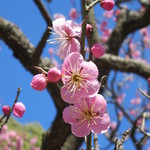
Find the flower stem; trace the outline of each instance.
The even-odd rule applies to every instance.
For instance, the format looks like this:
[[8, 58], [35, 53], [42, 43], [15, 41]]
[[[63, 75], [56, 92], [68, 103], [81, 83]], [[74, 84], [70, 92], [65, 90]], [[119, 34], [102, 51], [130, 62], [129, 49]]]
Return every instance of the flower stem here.
[[92, 148], [91, 140], [92, 138], [92, 133], [90, 131], [90, 133], [87, 137], [87, 144], [86, 142], [87, 146], [87, 149], [85, 150], [91, 150]]

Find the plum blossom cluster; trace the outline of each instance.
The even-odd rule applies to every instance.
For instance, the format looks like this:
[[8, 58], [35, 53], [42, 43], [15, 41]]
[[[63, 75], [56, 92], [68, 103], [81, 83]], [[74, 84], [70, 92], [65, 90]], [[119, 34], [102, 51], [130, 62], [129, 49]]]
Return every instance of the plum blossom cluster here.
[[[49, 28], [55, 32], [51, 32], [56, 36], [52, 39], [47, 41], [51, 44], [58, 44], [58, 53], [59, 57], [63, 60], [63, 63], [60, 71], [57, 67], [52, 68], [47, 72], [43, 71], [41, 67], [40, 71], [43, 72], [34, 76], [30, 84], [33, 89], [40, 91], [44, 90], [49, 82], [57, 82], [61, 79], [63, 85], [60, 90], [62, 99], [71, 106], [65, 108], [63, 112], [63, 118], [65, 122], [71, 124], [71, 129], [73, 134], [78, 137], [83, 137], [88, 135], [92, 132], [97, 133], [104, 133], [109, 129], [110, 125], [110, 118], [106, 111], [107, 104], [106, 101], [102, 95], [98, 94], [100, 88], [100, 84], [97, 78], [98, 78], [99, 72], [97, 67], [90, 59], [91, 54], [96, 58], [103, 56], [105, 52], [104, 46], [99, 43], [92, 43], [90, 47], [89, 61], [86, 61], [84, 57], [80, 54], [83, 50], [81, 48], [82, 40], [82, 29], [80, 25], [73, 21], [78, 17], [77, 11], [73, 8], [70, 12], [70, 16], [72, 20], [67, 20], [59, 15], [53, 22], [53, 27]], [[104, 0], [100, 2], [101, 7], [106, 10], [112, 10], [114, 6], [114, 0]], [[89, 24], [86, 24], [86, 35], [88, 40], [92, 39], [93, 26]], [[49, 52], [51, 56], [53, 53], [52, 49], [51, 48]]]
[[30, 140], [29, 137], [24, 133], [20, 133], [14, 130], [12, 130], [8, 129], [8, 126], [6, 125], [4, 126], [3, 127], [1, 131], [0, 138], [0, 144], [2, 149], [5, 150], [13, 150], [11, 149], [21, 150], [25, 148], [26, 146], [24, 145], [26, 145], [25, 141], [29, 141], [28, 144], [29, 146], [30, 144], [30, 149], [33, 150], [40, 150], [40, 148], [36, 146], [37, 140], [37, 138], [36, 137], [32, 137], [32, 139], [30, 134]]
[[49, 70], [47, 74], [47, 72], [45, 73], [46, 72], [39, 74], [35, 75], [32, 80], [30, 84], [30, 86], [34, 89], [39, 91], [43, 91], [46, 87], [49, 81], [50, 82], [56, 82], [60, 80], [61, 76], [61, 72], [58, 68], [54, 67], [50, 69]]
[[[100, 86], [100, 85], [97, 79], [99, 73], [98, 72], [97, 66], [91, 61], [88, 62], [84, 60], [82, 55], [80, 53], [76, 52], [71, 52], [65, 59], [61, 69], [61, 79], [64, 85], [61, 88], [61, 95], [63, 100], [68, 103], [73, 105], [70, 106], [64, 109], [63, 114], [63, 118], [66, 123], [70, 123], [71, 127], [72, 133], [78, 137], [83, 137], [87, 135], [92, 131], [96, 133], [103, 133], [107, 131], [109, 129], [110, 125], [110, 120], [109, 115], [105, 113], [107, 104], [103, 96], [99, 94], [97, 94], [99, 90]], [[55, 79], [60, 79], [60, 75], [59, 78], [58, 78], [57, 74], [53, 73], [57, 70], [53, 68], [51, 68], [48, 72], [46, 77], [41, 74], [35, 75], [32, 80], [31, 85], [34, 89], [41, 89], [39, 88], [44, 86], [42, 80], [45, 80], [54, 81]], [[45, 81], [44, 84], [45, 86]]]
[[0, 119], [0, 133], [1, 131], [4, 126], [8, 121], [10, 117], [10, 116], [12, 112], [14, 116], [19, 118], [23, 117], [24, 113], [25, 113], [26, 109], [23, 103], [21, 102], [17, 102], [19, 94], [20, 94], [21, 89], [19, 88], [18, 87], [16, 98], [13, 104], [12, 109], [10, 106], [6, 105], [5, 105], [2, 107], [3, 115]]
[[80, 52], [80, 44], [79, 40], [81, 36], [81, 26], [78, 25], [78, 24], [71, 20], [67, 20], [67, 21], [63, 18], [59, 18], [53, 21], [53, 28], [49, 28], [52, 29], [53, 29], [55, 37], [55, 38], [49, 40], [47, 41], [51, 44], [59, 44], [58, 51], [58, 55], [59, 55], [61, 59], [63, 59], [69, 54], [72, 52]]
[[[22, 102], [18, 102], [14, 104], [13, 110], [13, 114], [15, 117], [19, 117], [19, 118], [23, 117], [24, 113], [25, 113], [26, 109], [23, 103]], [[11, 107], [7, 105], [4, 105], [2, 108], [2, 110], [5, 116], [8, 116], [9, 115], [11, 111]]]

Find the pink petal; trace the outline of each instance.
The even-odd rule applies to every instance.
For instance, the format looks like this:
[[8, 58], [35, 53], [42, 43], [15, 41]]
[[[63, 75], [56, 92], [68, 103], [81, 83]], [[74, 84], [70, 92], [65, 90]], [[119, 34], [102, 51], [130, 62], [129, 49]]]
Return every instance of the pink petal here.
[[[68, 76], [68, 72], [65, 70], [72, 71], [72, 68], [76, 67], [77, 62], [79, 64], [81, 64], [83, 62], [83, 58], [81, 54], [77, 52], [72, 52], [74, 53], [71, 53], [66, 57], [62, 66], [61, 73], [62, 73], [62, 77], [63, 75], [67, 74]], [[62, 81], [65, 85], [65, 81], [63, 77], [62, 78]]]
[[64, 101], [70, 104], [71, 104], [75, 103], [73, 102], [77, 100], [81, 97], [81, 93], [80, 96], [77, 92], [77, 90], [73, 95], [73, 92], [67, 91], [69, 90], [65, 87], [62, 87], [61, 90], [61, 96]]
[[78, 40], [74, 38], [72, 38], [71, 43], [71, 52], [79, 52], [80, 54], [80, 44]]
[[88, 62], [84, 61], [85, 62], [82, 62], [81, 66], [85, 69], [82, 70], [82, 74], [88, 74], [88, 77], [86, 78], [91, 79], [96, 79], [97, 78], [99, 74], [97, 66], [91, 61]]
[[96, 101], [95, 101], [93, 110], [96, 112], [99, 111], [101, 116], [103, 116], [103, 115], [106, 110], [107, 104], [103, 96], [99, 94], [97, 94], [96, 97]]
[[[85, 98], [89, 97], [93, 97], [96, 96], [97, 92], [98, 93], [100, 85], [97, 79], [96, 80], [87, 82], [87, 84], [85, 85], [83, 85], [83, 87], [80, 92], [82, 95], [82, 97], [87, 97]], [[87, 87], [85, 86], [88, 85]]]
[[80, 29], [82, 29], [81, 26], [80, 26], [75, 22], [71, 20], [67, 20], [67, 24], [69, 24], [72, 28], [76, 35], [73, 36], [81, 36], [81, 34], [82, 30]]
[[71, 39], [73, 40], [69, 40], [63, 43], [61, 43], [61, 45], [59, 47], [59, 51], [58, 55], [59, 55], [61, 59], [65, 59], [67, 55], [68, 56], [70, 53], [75, 52], [80, 52], [80, 44], [78, 40], [74, 38]]
[[85, 122], [81, 125], [74, 125], [76, 124], [71, 125], [71, 130], [74, 135], [78, 137], [83, 137], [89, 134], [90, 132], [90, 128], [88, 128], [88, 126], [87, 122]]
[[103, 116], [101, 121], [101, 119], [97, 119], [93, 120], [97, 123], [91, 126], [93, 127], [91, 127], [94, 133], [98, 133], [101, 134], [107, 132], [108, 128], [109, 129], [111, 121], [110, 122], [110, 118], [108, 114], [104, 114], [104, 116]]
[[63, 111], [63, 118], [66, 123], [68, 123], [73, 124], [71, 123], [76, 123], [76, 117], [77, 115], [75, 111], [74, 110], [74, 106], [68, 106], [70, 107], [66, 107]]
[[63, 29], [66, 24], [66, 20], [63, 18], [59, 18], [53, 21], [53, 27], [54, 31], [58, 34], [62, 33]]

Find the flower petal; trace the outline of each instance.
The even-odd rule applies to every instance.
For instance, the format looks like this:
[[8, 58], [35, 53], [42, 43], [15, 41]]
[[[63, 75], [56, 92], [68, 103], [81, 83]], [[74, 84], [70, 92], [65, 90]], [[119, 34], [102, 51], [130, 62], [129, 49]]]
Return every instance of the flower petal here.
[[85, 122], [81, 125], [77, 124], [79, 125], [75, 124], [71, 125], [71, 130], [74, 135], [78, 137], [82, 137], [87, 136], [90, 132], [90, 128], [88, 128], [88, 126], [87, 122]]
[[105, 99], [104, 98], [101, 94], [97, 94], [96, 97], [95, 103], [94, 104], [94, 108], [93, 108], [95, 112], [99, 111], [100, 112], [100, 116], [103, 116], [105, 111], [106, 111], [107, 104]]
[[66, 123], [71, 123], [69, 124], [76, 123], [76, 117], [77, 115], [74, 109], [75, 109], [74, 106], [68, 106], [70, 107], [66, 107], [63, 111], [63, 118]]
[[64, 101], [70, 104], [74, 104], [74, 101], [76, 101], [83, 95], [79, 94], [81, 95], [77, 94], [77, 91], [75, 91], [74, 95], [72, 91], [71, 93], [66, 87], [62, 87], [61, 90], [61, 96]]
[[82, 32], [81, 28], [82, 30], [81, 26], [80, 26], [75, 22], [71, 20], [67, 20], [67, 24], [69, 24], [72, 28], [75, 33], [74, 37], [75, 36], [79, 36], [80, 38], [81, 35], [81, 30]]
[[96, 96], [97, 92], [98, 93], [100, 86], [100, 85], [97, 79], [96, 79], [92, 81], [88, 81], [85, 86], [84, 84], [83, 87], [84, 88], [82, 88], [80, 93], [82, 93], [82, 97], [87, 97], [85, 98], [89, 97], [93, 97]]
[[66, 20], [63, 18], [59, 18], [53, 21], [53, 27], [54, 31], [58, 34], [62, 33], [63, 29], [66, 24]]
[[90, 61], [88, 62], [84, 61], [85, 62], [82, 62], [81, 66], [85, 69], [82, 70], [82, 74], [87, 75], [88, 75], [87, 78], [90, 79], [96, 79], [97, 78], [99, 73], [98, 74], [98, 69], [96, 65], [92, 62]]
[[80, 66], [77, 66], [82, 63], [83, 59], [82, 55], [80, 53], [76, 52], [73, 52], [71, 53], [66, 57], [62, 66], [61, 72], [62, 74], [62, 81], [65, 85], [65, 75], [70, 75], [70, 76], [72, 75], [68, 73], [71, 72], [72, 72], [74, 68], [78, 69], [76, 68]]
[[72, 38], [72, 39], [67, 41], [67, 39], [65, 42], [61, 43], [60, 47], [59, 45], [59, 50], [58, 55], [59, 55], [61, 59], [65, 59], [67, 55], [68, 56], [70, 53], [75, 52], [80, 52], [80, 44], [78, 40], [74, 38]]
[[97, 119], [93, 120], [97, 123], [95, 125], [94, 123], [91, 127], [94, 133], [98, 133], [101, 134], [107, 132], [110, 126], [111, 120], [110, 122], [110, 118], [108, 114], [103, 114], [105, 115], [101, 118], [103, 119]]

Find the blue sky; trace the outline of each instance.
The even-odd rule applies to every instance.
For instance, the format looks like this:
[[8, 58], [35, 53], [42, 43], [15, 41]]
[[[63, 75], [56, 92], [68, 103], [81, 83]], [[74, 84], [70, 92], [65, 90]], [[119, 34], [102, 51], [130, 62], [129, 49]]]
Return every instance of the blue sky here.
[[[0, 55], [0, 71], [1, 69], [0, 78], [0, 102], [4, 105], [6, 104], [11, 106], [15, 98], [18, 86], [22, 88], [18, 101], [22, 101], [26, 107], [26, 111], [24, 117], [20, 119], [15, 118], [20, 122], [24, 124], [31, 122], [40, 122], [40, 123], [44, 129], [48, 129], [54, 118], [55, 118], [56, 112], [53, 101], [46, 90], [39, 92], [34, 90], [29, 86], [33, 76], [26, 70], [23, 67], [17, 59], [13, 57], [12, 51], [0, 40], [0, 48], [1, 46]], [[23, 32], [29, 39], [31, 43], [36, 46], [47, 26], [39, 11], [35, 5], [33, 1], [21, 0], [17, 0], [9, 1], [11, 0], [1, 1], [0, 10], [0, 16], [16, 24]], [[64, 0], [52, 0], [50, 7], [43, 1], [45, 5], [51, 14], [56, 13], [62, 13], [68, 18], [69, 11], [72, 6], [69, 0], [65, 0], [65, 6], [64, 4]], [[49, 57], [48, 50], [52, 45], [47, 44], [42, 55]], [[101, 134], [99, 137], [99, 143], [103, 146], [107, 144], [107, 140], [102, 141], [104, 137]], [[126, 99], [130, 99], [135, 93], [131, 90], [129, 90]], [[98, 5], [95, 10], [98, 11], [97, 16], [99, 16], [99, 13], [102, 13], [102, 11]], [[126, 148], [133, 148], [132, 144], [129, 140]], [[127, 125], [123, 126], [123, 130], [126, 130], [131, 125], [127, 124]], [[138, 87], [137, 83], [131, 85], [131, 89]], [[115, 110], [110, 105], [108, 112]], [[76, 1], [77, 6], [80, 11], [80, 7], [79, 1]], [[143, 79], [142, 83], [146, 86], [146, 83]], [[126, 102], [125, 105], [129, 105]], [[0, 108], [0, 114], [2, 113]], [[104, 142], [106, 144], [101, 144]]]

